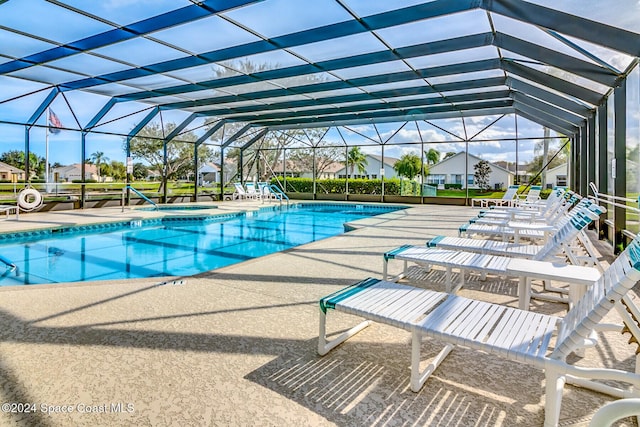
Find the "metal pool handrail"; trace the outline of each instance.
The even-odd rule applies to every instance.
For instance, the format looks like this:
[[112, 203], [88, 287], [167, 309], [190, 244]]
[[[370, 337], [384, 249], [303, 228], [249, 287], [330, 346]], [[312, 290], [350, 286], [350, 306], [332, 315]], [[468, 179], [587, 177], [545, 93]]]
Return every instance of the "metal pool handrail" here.
[[284, 198], [287, 202], [287, 206], [289, 203], [289, 199], [287, 195], [277, 186], [273, 184], [272, 183], [269, 187], [270, 190], [274, 193], [281, 203]]
[[11, 268], [12, 271], [16, 270], [17, 268], [16, 264], [11, 261], [3, 256], [1, 254], [0, 256], [0, 262], [4, 263], [7, 267]]
[[[594, 200], [599, 204], [606, 204], [608, 209], [612, 209], [612, 207], [617, 207], [625, 209], [626, 212], [629, 212], [635, 215], [640, 215], [640, 197], [637, 199], [630, 198], [611, 195], [604, 193], [600, 193], [595, 183], [591, 182], [588, 184], [593, 194], [590, 198]], [[621, 232], [632, 239], [637, 233], [625, 229]], [[612, 227], [613, 223], [611, 219], [606, 219], [605, 223]], [[637, 205], [636, 206], [628, 205], [632, 203]]]
[[[640, 213], [640, 196], [638, 199], [634, 199], [625, 197], [615, 196], [604, 193], [599, 193], [597, 187], [592, 181], [589, 185], [594, 195], [593, 199], [595, 199], [597, 203], [603, 202], [608, 204], [612, 206], [620, 207], [631, 211], [636, 213]], [[638, 207], [631, 206], [624, 204], [628, 202], [629, 203], [637, 203]], [[617, 203], [617, 201], [624, 202], [624, 203]]]
[[128, 189], [132, 191], [149, 203], [154, 206], [155, 210], [158, 210], [158, 207], [156, 203], [151, 200], [142, 193], [134, 188], [128, 185], [123, 188], [122, 197], [122, 210], [124, 213], [126, 189], [127, 190]]

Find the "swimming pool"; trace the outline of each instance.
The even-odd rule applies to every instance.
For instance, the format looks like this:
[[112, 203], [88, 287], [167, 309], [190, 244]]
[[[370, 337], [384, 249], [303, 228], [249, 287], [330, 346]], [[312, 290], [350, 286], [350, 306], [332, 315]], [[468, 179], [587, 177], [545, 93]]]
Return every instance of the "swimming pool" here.
[[4, 286], [171, 276], [187, 276], [229, 265], [343, 233], [347, 222], [404, 208], [400, 206], [338, 204], [297, 204], [286, 209], [268, 208], [255, 212], [215, 215], [171, 216], [149, 220], [136, 220], [112, 224], [103, 224], [0, 235], [0, 255], [17, 266], [14, 272], [8, 267], [0, 279], [0, 286]]

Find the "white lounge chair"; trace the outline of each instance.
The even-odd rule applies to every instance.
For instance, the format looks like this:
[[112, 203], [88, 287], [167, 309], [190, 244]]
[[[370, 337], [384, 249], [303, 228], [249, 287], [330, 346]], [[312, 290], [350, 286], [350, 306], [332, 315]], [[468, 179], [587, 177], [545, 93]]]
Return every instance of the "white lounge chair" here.
[[506, 206], [513, 206], [517, 200], [516, 198], [519, 185], [510, 185], [505, 193], [501, 199], [487, 198], [475, 198], [471, 199], [471, 206], [474, 207]]
[[566, 200], [562, 200], [555, 202], [540, 210], [534, 209], [515, 209], [509, 212], [487, 212], [486, 214], [480, 215], [469, 220], [469, 224], [479, 224], [499, 226], [506, 226], [510, 222], [520, 222], [524, 223], [553, 225], [575, 205], [582, 197], [575, 195]]
[[[584, 208], [564, 226], [530, 259], [520, 259], [512, 254], [496, 255], [420, 246], [405, 245], [383, 254], [383, 279], [388, 280], [388, 261], [393, 260], [404, 261], [404, 271], [396, 280], [407, 274], [408, 263], [412, 262], [428, 269], [434, 264], [446, 268], [446, 291], [452, 293], [464, 284], [465, 271], [481, 272], [483, 279], [487, 273], [505, 276], [515, 276], [520, 278], [518, 293], [519, 297], [519, 308], [528, 309], [531, 296], [540, 296], [531, 292], [531, 277], [545, 280], [545, 290], [560, 292], [561, 295], [544, 295], [543, 298], [561, 302], [574, 303], [584, 287], [589, 285], [600, 277], [602, 269], [567, 265], [564, 259], [559, 260], [557, 255], [565, 253], [569, 256], [569, 261], [575, 262], [569, 253], [568, 244], [575, 239], [579, 232], [599, 216], [594, 212]], [[571, 283], [568, 291], [550, 286], [551, 279]], [[452, 269], [459, 269], [459, 285], [454, 288], [452, 281]], [[568, 293], [568, 298], [562, 297], [563, 293]]]
[[233, 195], [233, 200], [237, 199], [244, 200], [248, 198], [247, 192], [241, 183], [236, 182], [235, 184], [234, 182], [235, 191]]
[[549, 222], [552, 217], [563, 211], [566, 211], [578, 202], [582, 197], [571, 191], [556, 190], [541, 204], [537, 208], [527, 207], [518, 207], [483, 210], [469, 222], [484, 223], [498, 222], [503, 223], [510, 220], [533, 221], [544, 221]]
[[276, 194], [272, 191], [268, 182], [258, 182], [258, 190], [264, 203], [265, 200], [269, 201], [273, 200], [277, 200], [277, 198]]
[[248, 198], [255, 199], [259, 199], [263, 196], [261, 194], [256, 187], [255, 183], [251, 182], [247, 182], [245, 185], [246, 187], [246, 193]]
[[611, 402], [601, 407], [594, 415], [588, 427], [611, 427], [616, 421], [633, 416], [640, 419], [640, 398], [626, 398]]
[[[570, 206], [566, 204], [563, 208], [559, 208], [549, 217], [543, 218], [539, 221], [532, 221], [526, 218], [518, 220], [503, 220], [493, 224], [492, 221], [476, 221], [470, 222], [459, 227], [458, 232], [459, 237], [465, 235], [469, 237], [476, 235], [488, 236], [491, 238], [498, 238], [504, 240], [514, 239], [516, 242], [521, 238], [525, 238], [533, 240], [546, 239], [553, 232], [555, 228], [562, 226], [565, 221], [570, 218], [571, 214], [565, 215]], [[582, 206], [592, 203], [587, 199], [583, 199], [576, 207]]]
[[18, 205], [0, 205], [0, 213], [4, 213], [6, 214], [6, 218], [9, 219], [12, 212], [16, 214], [16, 220], [19, 220], [19, 210], [20, 210]]
[[[411, 367], [411, 389], [417, 393], [449, 353], [458, 345], [477, 350], [499, 357], [537, 367], [545, 371], [545, 427], [558, 426], [564, 386], [566, 382], [589, 388], [618, 397], [639, 396], [640, 377], [637, 373], [603, 367], [586, 368], [573, 365], [567, 359], [571, 353], [596, 344], [594, 330], [614, 329], [602, 323], [603, 317], [614, 308], [623, 321], [625, 328], [616, 325], [614, 330], [631, 331], [634, 340], [640, 339], [639, 310], [626, 295], [640, 279], [640, 247], [637, 237], [571, 309], [564, 318], [521, 310], [500, 305], [375, 279], [368, 279], [321, 299], [320, 308], [318, 354], [324, 355], [374, 321], [397, 327], [412, 332]], [[365, 321], [329, 341], [327, 337], [326, 318], [331, 309], [362, 317]], [[425, 336], [445, 343], [444, 347], [424, 371], [420, 372], [421, 344]], [[608, 380], [632, 385], [631, 391], [592, 380]]]
[[[444, 236], [437, 236], [426, 243], [427, 247], [437, 247], [443, 249], [501, 255], [515, 256], [523, 258], [534, 258], [539, 251], [550, 241], [548, 239], [544, 246], [525, 243], [517, 243], [485, 239], [478, 239]], [[567, 253], [573, 263], [577, 265], [582, 265], [597, 266], [597, 254], [590, 244], [588, 239], [583, 231], [579, 231], [577, 237], [582, 247], [586, 250], [585, 254], [576, 255], [575, 251]], [[582, 209], [587, 209], [598, 215], [605, 213], [606, 209], [593, 203], [587, 199], [583, 199], [571, 212], [573, 215], [577, 215]], [[567, 246], [573, 242], [563, 242]]]
[[541, 196], [542, 186], [537, 185], [529, 186], [529, 191], [525, 194], [519, 195], [517, 200], [516, 205], [520, 206], [524, 206], [529, 205], [529, 206], [537, 204], [541, 202]]

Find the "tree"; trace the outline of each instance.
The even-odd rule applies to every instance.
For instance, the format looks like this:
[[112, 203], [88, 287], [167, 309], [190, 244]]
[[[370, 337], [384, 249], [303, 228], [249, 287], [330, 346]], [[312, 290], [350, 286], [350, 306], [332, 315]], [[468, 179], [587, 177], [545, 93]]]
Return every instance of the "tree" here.
[[403, 176], [411, 180], [417, 175], [421, 173], [422, 166], [420, 157], [413, 153], [409, 153], [401, 156], [401, 158], [395, 163], [393, 167], [396, 172], [399, 176]]
[[[570, 145], [567, 138], [560, 139], [560, 148], [548, 148], [547, 158], [550, 160], [547, 166], [547, 170], [561, 165], [567, 163], [570, 153]], [[533, 176], [535, 176], [542, 170], [546, 163], [544, 161], [544, 142], [542, 141], [536, 143], [534, 150], [537, 152], [543, 150], [542, 154], [533, 157], [527, 168], [527, 172]]]
[[354, 147], [348, 151], [346, 163], [346, 167], [350, 168], [350, 175], [353, 175], [355, 167], [361, 175], [366, 173], [366, 167], [368, 163], [366, 156], [361, 150], [360, 147]]
[[425, 151], [425, 158], [427, 162], [427, 164], [435, 164], [439, 162], [440, 160], [440, 152], [434, 149], [435, 148], [431, 148], [427, 151]]
[[489, 162], [485, 160], [481, 160], [476, 164], [474, 166], [474, 179], [481, 191], [485, 191], [489, 189], [489, 177], [491, 170]]
[[[267, 180], [271, 178], [276, 167], [283, 162], [283, 152], [296, 156], [295, 162], [302, 162], [297, 166], [310, 170], [313, 162], [312, 150], [326, 132], [326, 128], [315, 128], [311, 129], [296, 129], [269, 131], [258, 141], [242, 152], [242, 170], [244, 177], [251, 177], [255, 176], [260, 180]], [[245, 74], [251, 75], [275, 68], [278, 64], [256, 63], [247, 60], [238, 60], [233, 63], [233, 69], [238, 70]], [[222, 129], [211, 136], [210, 140], [220, 146], [224, 141], [225, 136], [233, 135], [246, 124], [240, 121], [226, 122]], [[325, 81], [316, 75], [311, 74], [287, 78], [287, 87], [293, 87], [314, 84]], [[321, 152], [317, 148], [316, 155], [316, 167], [319, 172], [333, 161], [334, 153]], [[233, 77], [238, 73], [230, 68], [214, 68], [215, 80]], [[225, 158], [235, 160], [240, 167], [240, 149], [231, 146], [225, 149]], [[206, 123], [207, 130], [214, 126], [220, 119], [212, 116]], [[300, 151], [289, 148], [298, 147], [302, 144], [307, 146]], [[236, 178], [225, 173], [225, 181]], [[237, 141], [243, 143], [243, 136]], [[247, 137], [252, 135], [249, 130]]]
[[108, 165], [103, 165], [109, 167], [109, 171], [108, 175], [110, 175], [114, 180], [119, 181], [124, 181], [126, 177], [126, 167], [124, 163], [119, 161], [114, 160]]
[[454, 156], [458, 153], [454, 152], [449, 152], [445, 153], [443, 160]]
[[304, 148], [292, 149], [289, 158], [291, 161], [300, 166], [301, 169], [307, 171], [312, 171], [314, 164], [314, 150], [315, 152], [315, 170], [317, 175], [318, 175], [325, 171], [328, 167], [344, 158], [344, 151], [342, 147], [328, 146], [326, 147]]
[[93, 152], [90, 157], [91, 161], [96, 167], [98, 176], [98, 180], [101, 181], [102, 174], [101, 173], [101, 166], [108, 164], [108, 163], [110, 159], [109, 158], [105, 156], [104, 152], [99, 151]]
[[[172, 132], [176, 127], [175, 123], [170, 122], [165, 124], [164, 129], [157, 123], [152, 123], [144, 127], [130, 142], [131, 156], [136, 159], [145, 160], [149, 165], [150, 169], [154, 170], [161, 174], [165, 171], [164, 144], [164, 136]], [[196, 173], [193, 166], [194, 148], [193, 142], [197, 141], [197, 136], [191, 132], [180, 133], [180, 140], [187, 142], [168, 141], [167, 146], [166, 169], [166, 179], [176, 179], [180, 177], [185, 177], [190, 173]], [[211, 161], [213, 157], [208, 147], [202, 144], [198, 149], [199, 160], [203, 162]], [[159, 191], [163, 189], [164, 179]], [[126, 151], [126, 141], [124, 147]]]
[[339, 157], [339, 152], [334, 148], [314, 148], [326, 132], [324, 128], [314, 129], [293, 129], [267, 133], [260, 143], [251, 150], [249, 150], [244, 154], [250, 154], [244, 169], [251, 174], [257, 174], [259, 163], [260, 179], [265, 180], [271, 177], [277, 165], [282, 164], [284, 150], [286, 150], [287, 159], [295, 163], [296, 169], [309, 171], [313, 170], [313, 151], [316, 150], [316, 170], [325, 170], [335, 156]]
[[149, 172], [148, 168], [142, 163], [138, 162], [137, 162], [133, 164], [133, 171], [132, 175], [135, 180], [142, 180], [146, 178], [148, 176]]
[[[25, 155], [24, 151], [14, 150], [5, 152], [0, 155], [0, 161], [20, 169], [25, 170]], [[44, 157], [38, 157], [34, 152], [29, 152], [30, 171], [39, 176], [44, 176], [45, 166], [45, 161]]]

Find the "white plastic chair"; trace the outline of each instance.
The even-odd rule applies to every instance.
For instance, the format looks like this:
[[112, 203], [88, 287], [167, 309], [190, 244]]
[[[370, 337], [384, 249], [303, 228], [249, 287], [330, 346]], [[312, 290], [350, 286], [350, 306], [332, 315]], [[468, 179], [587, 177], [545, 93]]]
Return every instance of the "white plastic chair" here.
[[245, 184], [246, 188], [246, 193], [248, 198], [254, 199], [258, 199], [262, 198], [260, 193], [257, 189], [255, 183], [251, 182], [248, 182]]
[[241, 183], [236, 182], [235, 184], [234, 182], [235, 191], [233, 195], [233, 200], [237, 199], [244, 200], [248, 198], [247, 192], [245, 190]]
[[[593, 329], [604, 330], [631, 331], [634, 339], [640, 338], [638, 320], [631, 313], [638, 313], [638, 309], [627, 295], [640, 279], [640, 234], [617, 258], [596, 283], [588, 288], [580, 300], [572, 307], [564, 318], [521, 310], [509, 307], [376, 279], [368, 279], [320, 299], [320, 311], [318, 353], [324, 355], [375, 321], [412, 332], [410, 389], [417, 393], [450, 352], [458, 345], [542, 369], [545, 375], [545, 427], [558, 426], [564, 386], [566, 382], [615, 396], [635, 395], [640, 387], [639, 373], [603, 367], [587, 368], [574, 365], [567, 360], [571, 353], [597, 344]], [[327, 315], [332, 309], [367, 319], [331, 340], [327, 339]], [[444, 347], [424, 370], [420, 370], [423, 337], [435, 338], [435, 343], [444, 343]], [[626, 327], [612, 326], [602, 323], [604, 316], [615, 309]], [[631, 390], [592, 380], [606, 380], [632, 385]], [[554, 335], [558, 336], [552, 347], [551, 342]]]
[[471, 206], [474, 207], [505, 206], [512, 206], [516, 201], [517, 192], [519, 188], [519, 185], [510, 185], [505, 193], [501, 199], [485, 198], [475, 198], [471, 199]]

